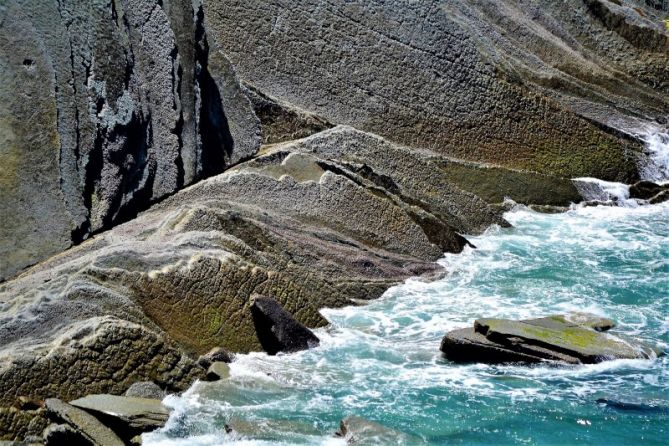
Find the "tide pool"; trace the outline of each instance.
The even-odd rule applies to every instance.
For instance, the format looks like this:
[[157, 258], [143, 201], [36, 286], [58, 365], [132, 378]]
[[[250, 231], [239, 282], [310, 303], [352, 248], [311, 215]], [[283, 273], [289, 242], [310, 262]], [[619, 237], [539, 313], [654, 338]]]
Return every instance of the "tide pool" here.
[[[669, 359], [612, 361], [596, 365], [570, 367], [458, 365], [442, 358], [438, 348], [442, 337], [448, 330], [470, 326], [476, 318], [488, 316], [521, 319], [575, 311], [585, 311], [612, 318], [619, 323], [614, 331], [669, 348], [669, 204], [637, 207], [577, 207], [563, 214], [541, 214], [519, 207], [505, 215], [514, 228], [490, 228], [484, 235], [469, 238], [476, 247], [458, 255], [447, 255], [440, 261], [448, 272], [442, 279], [429, 283], [414, 278], [387, 291], [383, 297], [364, 306], [322, 310], [332, 326], [316, 331], [321, 340], [321, 347], [296, 354], [271, 357], [261, 353], [239, 356], [231, 366], [231, 378], [222, 382], [197, 384], [185, 394], [165, 401], [176, 409], [165, 429], [144, 436], [145, 444], [154, 446], [240, 444], [345, 444], [333, 436], [342, 418], [355, 414], [410, 435], [414, 444], [439, 445], [461, 444], [600, 445], [666, 445], [669, 441]], [[226, 433], [225, 424], [232, 425], [237, 433]]]

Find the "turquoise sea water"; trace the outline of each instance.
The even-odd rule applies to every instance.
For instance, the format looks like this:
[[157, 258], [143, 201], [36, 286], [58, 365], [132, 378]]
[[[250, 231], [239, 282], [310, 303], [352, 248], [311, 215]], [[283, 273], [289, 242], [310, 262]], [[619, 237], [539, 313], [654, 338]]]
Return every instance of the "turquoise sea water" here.
[[[521, 208], [506, 214], [514, 229], [494, 228], [471, 240], [478, 248], [442, 259], [449, 275], [433, 283], [411, 280], [388, 291], [382, 298], [366, 306], [323, 311], [332, 326], [318, 331], [322, 346], [299, 354], [270, 357], [263, 354], [242, 355], [233, 364], [229, 381], [198, 384], [181, 397], [170, 397], [165, 401], [176, 409], [164, 430], [144, 436], [148, 445], [287, 444], [345, 444], [332, 436], [343, 416], [358, 415], [411, 435], [417, 444], [513, 445], [518, 444], [557, 445], [585, 444], [600, 445], [669, 445], [669, 359], [613, 361], [595, 365], [573, 367], [456, 365], [440, 357], [439, 342], [446, 331], [471, 325], [476, 317], [528, 318], [572, 311], [588, 311], [618, 320], [617, 331], [667, 347], [669, 343], [669, 204], [636, 208], [612, 207], [579, 208], [557, 215], [540, 214]], [[600, 397], [624, 403], [618, 407], [596, 403]], [[234, 425], [239, 434], [225, 434], [225, 423]]]

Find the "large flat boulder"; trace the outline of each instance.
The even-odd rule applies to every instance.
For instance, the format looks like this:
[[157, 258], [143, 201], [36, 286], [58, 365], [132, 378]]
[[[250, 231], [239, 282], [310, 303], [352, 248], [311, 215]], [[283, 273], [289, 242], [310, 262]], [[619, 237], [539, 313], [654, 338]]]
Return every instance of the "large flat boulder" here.
[[589, 364], [615, 359], [646, 359], [654, 357], [658, 353], [653, 348], [642, 343], [623, 339], [604, 332], [615, 326], [612, 320], [580, 313], [572, 316], [563, 315], [520, 321], [504, 319], [477, 319], [473, 328], [455, 330], [446, 334], [442, 341], [440, 349], [448, 359], [459, 362], [512, 363], [517, 362], [526, 363], [553, 362], [571, 364]]
[[169, 409], [162, 404], [160, 400], [154, 399], [111, 395], [107, 394], [96, 394], [83, 397], [70, 402], [71, 405], [94, 415], [111, 427], [121, 438], [128, 440], [142, 433], [151, 431], [164, 426], [168, 419], [170, 413]]
[[124, 446], [125, 442], [115, 434], [113, 430], [108, 427], [101, 422], [94, 416], [83, 410], [70, 405], [58, 399], [46, 399], [46, 408], [51, 417], [66, 423], [77, 432], [79, 433], [94, 446]]

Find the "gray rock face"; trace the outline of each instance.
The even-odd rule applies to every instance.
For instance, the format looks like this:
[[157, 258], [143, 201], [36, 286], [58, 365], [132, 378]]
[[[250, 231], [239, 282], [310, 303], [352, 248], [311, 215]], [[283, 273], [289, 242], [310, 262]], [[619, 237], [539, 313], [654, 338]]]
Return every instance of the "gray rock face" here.
[[583, 314], [571, 316], [561, 315], [529, 320], [517, 321], [502, 319], [480, 319], [475, 321], [473, 329], [460, 329], [449, 332], [443, 339], [440, 349], [448, 359], [459, 362], [510, 363], [517, 362], [528, 363], [551, 362], [571, 364], [591, 364], [613, 359], [647, 359], [659, 354], [654, 349], [642, 343], [622, 339], [602, 332], [612, 328], [615, 324], [609, 319]]
[[506, 224], [500, 215], [479, 198], [447, 182], [434, 160], [436, 154], [414, 151], [366, 133], [339, 127], [297, 142], [277, 145], [250, 161], [183, 190], [156, 205], [133, 220], [101, 234], [31, 269], [28, 273], [0, 285], [0, 406], [11, 406], [20, 395], [38, 399], [53, 395], [68, 400], [96, 393], [121, 394], [137, 381], [152, 381], [168, 391], [182, 389], [206, 372], [194, 359], [217, 346], [236, 353], [262, 350], [251, 311], [250, 295], [271, 295], [301, 324], [312, 329], [326, 323], [317, 308], [350, 305], [354, 300], [378, 298], [387, 288], [412, 276], [438, 274], [442, 268], [436, 262], [446, 250], [458, 253], [468, 242], [459, 232], [475, 232], [493, 224]]
[[286, 312], [283, 308], [274, 298], [256, 295], [251, 297], [251, 310], [259, 341], [265, 351], [271, 355], [283, 352], [289, 353], [316, 347], [319, 345], [320, 341], [314, 333], [303, 325], [296, 321], [290, 313]]
[[443, 3], [384, 0], [279, 2], [268, 0], [203, 1], [211, 38], [221, 42], [243, 81], [269, 96], [323, 117], [329, 122], [354, 126], [412, 147], [426, 148], [460, 159], [488, 163], [561, 177], [589, 176], [629, 183], [638, 177], [635, 161], [642, 144], [614, 129], [639, 130], [642, 124], [669, 115], [668, 38], [658, 13], [640, 2], [592, 0], [534, 0], [520, 3], [510, 0], [460, 0]]
[[132, 217], [153, 202], [202, 177], [221, 172], [227, 166], [254, 154], [260, 143], [259, 125], [230, 65], [214, 44], [209, 48], [200, 7], [190, 1], [126, 0], [113, 2], [70, 0], [7, 0], [0, 7], [0, 159], [0, 281], [22, 269], [85, 239], [89, 234]]

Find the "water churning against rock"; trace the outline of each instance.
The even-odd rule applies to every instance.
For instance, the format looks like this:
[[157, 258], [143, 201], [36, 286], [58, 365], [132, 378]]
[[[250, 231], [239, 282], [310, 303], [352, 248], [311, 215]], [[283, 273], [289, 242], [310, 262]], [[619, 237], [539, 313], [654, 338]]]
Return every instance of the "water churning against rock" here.
[[[641, 179], [661, 184], [669, 183], [669, 133], [653, 129], [645, 132], [642, 136], [646, 143], [645, 152], [639, 162], [639, 171]], [[610, 202], [620, 206], [636, 207], [639, 203], [635, 200], [630, 200], [630, 193], [628, 185], [621, 183], [605, 181], [597, 178], [584, 177], [572, 179], [580, 195], [587, 201]]]
[[647, 161], [641, 167], [641, 177], [645, 179], [660, 183], [664, 183], [669, 181], [669, 133], [655, 132], [649, 135], [646, 139], [647, 147], [646, 146]]
[[458, 365], [441, 358], [438, 343], [447, 330], [470, 326], [475, 318], [491, 316], [519, 319], [573, 311], [587, 311], [618, 320], [615, 331], [668, 348], [669, 332], [669, 203], [659, 205], [636, 207], [579, 207], [557, 215], [539, 214], [521, 207], [506, 215], [515, 228], [493, 228], [471, 240], [478, 248], [442, 258], [449, 274], [442, 279], [431, 283], [414, 279], [389, 290], [384, 297], [365, 306], [323, 311], [332, 326], [318, 331], [321, 347], [296, 354], [271, 357], [261, 353], [240, 356], [231, 365], [231, 377], [223, 382], [198, 384], [181, 397], [169, 397], [167, 403], [177, 408], [164, 430], [144, 436], [145, 444], [155, 446], [241, 444], [253, 445], [346, 444], [333, 435], [343, 417], [357, 415], [405, 433], [408, 444], [444, 445], [589, 444], [597, 445], [665, 444], [669, 431], [669, 359], [612, 361], [594, 365], [569, 367]]

